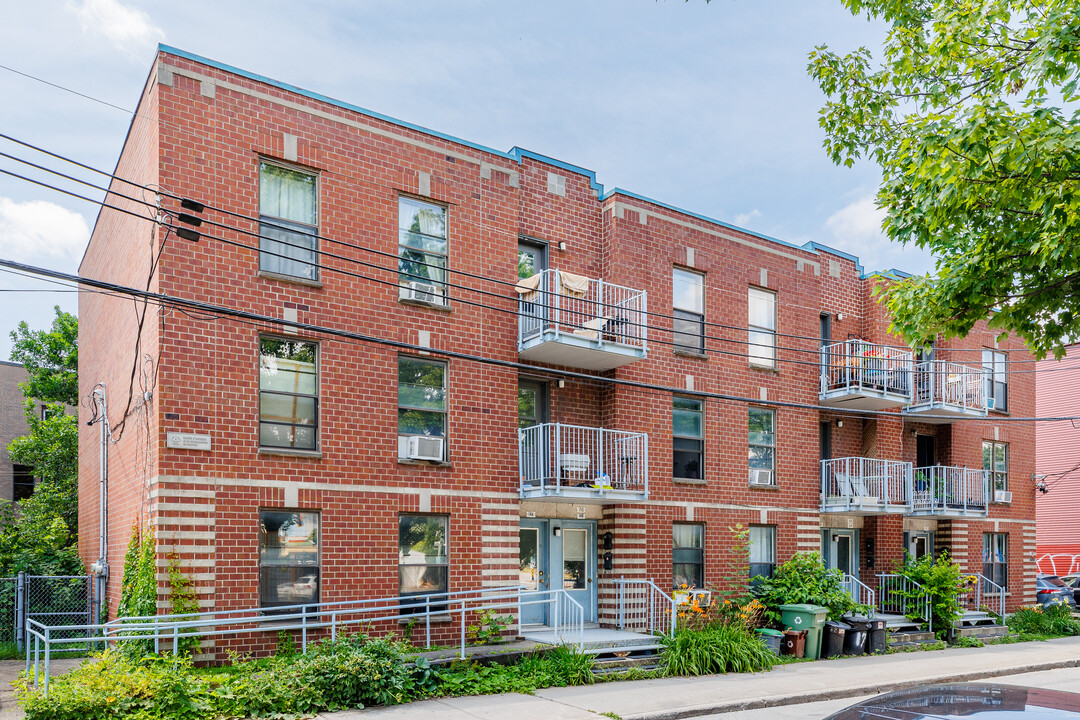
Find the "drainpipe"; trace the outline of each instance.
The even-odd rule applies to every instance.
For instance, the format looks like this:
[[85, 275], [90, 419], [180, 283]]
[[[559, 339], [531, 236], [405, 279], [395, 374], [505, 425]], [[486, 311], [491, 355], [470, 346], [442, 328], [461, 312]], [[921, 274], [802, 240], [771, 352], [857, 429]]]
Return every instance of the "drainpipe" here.
[[106, 585], [109, 574], [109, 567], [107, 559], [108, 487], [108, 466], [109, 422], [107, 412], [106, 389], [104, 383], [99, 383], [93, 390], [92, 396], [96, 406], [95, 416], [89, 421], [87, 425], [100, 424], [99, 475], [99, 559], [91, 565], [90, 570], [96, 577], [96, 609], [94, 623], [99, 622], [101, 605], [105, 598]]

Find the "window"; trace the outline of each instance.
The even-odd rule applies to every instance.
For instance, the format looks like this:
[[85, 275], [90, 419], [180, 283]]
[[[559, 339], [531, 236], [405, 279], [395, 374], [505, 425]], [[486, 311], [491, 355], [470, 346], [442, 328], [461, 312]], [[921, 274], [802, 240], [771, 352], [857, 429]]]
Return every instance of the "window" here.
[[445, 304], [447, 256], [446, 211], [443, 207], [401, 196], [399, 200], [399, 282], [401, 286], [399, 297], [403, 299], [439, 305]]
[[823, 347], [830, 345], [832, 341], [832, 316], [827, 313], [821, 313], [819, 318], [820, 330], [819, 328], [820, 342], [820, 346]]
[[[405, 458], [416, 456], [445, 458], [446, 414], [446, 365], [442, 362], [423, 360], [408, 356], [399, 356], [398, 393], [398, 417], [399, 457]], [[425, 437], [439, 440], [421, 448], [413, 441], [415, 453], [409, 450], [411, 437]]]
[[750, 287], [748, 298], [749, 313], [748, 318], [749, 331], [748, 336], [748, 349], [749, 361], [752, 365], [770, 368], [776, 368], [776, 293]]
[[673, 337], [674, 349], [701, 354], [705, 353], [704, 336], [704, 275], [675, 267], [673, 271]]
[[260, 510], [259, 573], [261, 607], [268, 607], [320, 602], [320, 538], [318, 513], [281, 510]]
[[[400, 515], [399, 520], [399, 595], [403, 598], [414, 598], [448, 591], [448, 517], [437, 515]], [[410, 603], [401, 602], [403, 609], [409, 607]], [[440, 606], [434, 609], [441, 609], [446, 606]]]
[[673, 587], [678, 589], [685, 585], [691, 588], [704, 588], [704, 525], [696, 523], [673, 523]]
[[751, 525], [749, 532], [749, 558], [750, 562], [749, 577], [752, 582], [756, 579], [763, 579], [771, 577], [776, 563], [776, 527], [769, 525]]
[[36, 480], [33, 475], [33, 469], [29, 466], [17, 464], [12, 464], [13, 476], [13, 493], [12, 500], [15, 502], [28, 498], [33, 494], [36, 484]]
[[1003, 588], [1007, 589], [1008, 573], [1008, 533], [983, 533], [983, 564], [982, 575]]
[[264, 447], [315, 450], [317, 446], [318, 406], [317, 345], [309, 342], [262, 337], [260, 342], [260, 446]]
[[775, 411], [751, 407], [749, 411], [748, 454], [749, 480], [752, 484], [774, 485], [776, 481], [775, 462]]
[[1008, 403], [1007, 354], [988, 349], [982, 351], [984, 383], [984, 394], [988, 408], [1003, 411], [1007, 410]]
[[673, 402], [673, 477], [683, 479], [703, 479], [703, 410], [702, 401], [688, 398], [674, 397]]
[[262, 161], [259, 168], [260, 244], [260, 270], [314, 281], [318, 279], [317, 254], [318, 218], [317, 179], [315, 175]]
[[992, 490], [1000, 490], [1004, 491], [1008, 489], [1008, 459], [1007, 444], [996, 442], [984, 441], [982, 445], [983, 463], [983, 468], [988, 474]]

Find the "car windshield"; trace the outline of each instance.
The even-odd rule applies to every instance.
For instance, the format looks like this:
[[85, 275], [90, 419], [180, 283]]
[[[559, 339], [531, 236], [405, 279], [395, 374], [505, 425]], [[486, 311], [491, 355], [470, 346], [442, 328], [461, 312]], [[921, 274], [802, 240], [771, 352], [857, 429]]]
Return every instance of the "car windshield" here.
[[1057, 576], [1051, 576], [1047, 577], [1041, 578], [1041, 580], [1050, 585], [1057, 587], [1067, 587], [1065, 583]]

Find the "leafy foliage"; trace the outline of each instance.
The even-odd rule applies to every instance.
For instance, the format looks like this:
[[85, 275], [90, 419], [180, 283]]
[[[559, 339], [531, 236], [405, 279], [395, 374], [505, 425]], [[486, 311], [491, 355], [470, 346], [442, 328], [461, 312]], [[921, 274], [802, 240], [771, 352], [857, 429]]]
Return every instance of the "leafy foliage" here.
[[54, 309], [56, 316], [49, 331], [31, 330], [24, 320], [10, 334], [13, 344], [10, 359], [24, 365], [30, 378], [21, 386], [25, 396], [45, 402], [73, 406], [78, 406], [78, 319], [73, 315], [63, 311], [57, 305]]
[[504, 631], [508, 628], [513, 621], [513, 617], [509, 615], [499, 615], [496, 611], [489, 609], [481, 611], [476, 624], [468, 626], [467, 636], [470, 641], [479, 644], [493, 643], [500, 640]]
[[1011, 632], [1049, 637], [1075, 636], [1080, 634], [1080, 620], [1074, 619], [1068, 605], [1052, 605], [1045, 608], [1038, 606], [1020, 609], [1005, 620]]
[[[959, 566], [952, 561], [947, 552], [943, 551], [936, 559], [927, 554], [914, 561], [906, 552], [904, 561], [898, 569], [898, 573], [918, 583], [929, 596], [933, 628], [936, 636], [940, 639], [947, 639], [953, 630], [954, 624], [964, 613], [958, 601], [967, 581]], [[917, 589], [910, 592], [907, 598], [909, 605], [923, 597]], [[912, 608], [910, 614], [916, 612]]]
[[865, 47], [841, 56], [821, 45], [811, 53], [808, 71], [829, 98], [820, 115], [827, 152], [835, 163], [850, 165], [860, 156], [878, 163], [883, 173], [877, 202], [887, 213], [884, 229], [890, 239], [931, 250], [939, 260], [935, 276], [909, 277], [882, 289], [893, 316], [893, 330], [914, 344], [928, 344], [936, 335], [963, 336], [988, 315], [991, 328], [1019, 335], [1036, 355], [1063, 355], [1063, 339], [1080, 335], [1080, 155], [1080, 55], [1076, 51], [1080, 25], [1080, 8], [1073, 0], [952, 2], [948, 0], [841, 0], [851, 12], [886, 21], [890, 26], [879, 65]]
[[771, 669], [777, 661], [776, 656], [741, 623], [713, 625], [699, 630], [688, 628], [678, 629], [673, 636], [665, 636], [661, 662], [667, 675], [688, 675], [692, 676], [732, 672], [754, 672]]
[[755, 594], [765, 606], [765, 615], [772, 623], [778, 623], [781, 618], [779, 606], [786, 604], [808, 603], [827, 607], [829, 619], [837, 619], [847, 612], [867, 612], [867, 608], [857, 604], [842, 586], [843, 574], [838, 568], [827, 569], [817, 552], [798, 552], [789, 560], [776, 568], [773, 575], [755, 588]]
[[[178, 557], [174, 554], [168, 559], [168, 581], [171, 604], [170, 614], [186, 615], [200, 612], [193, 582], [180, 568]], [[199, 637], [191, 630], [180, 629], [178, 647], [175, 651], [182, 654], [193, 654], [199, 647]]]
[[157, 593], [155, 540], [153, 530], [133, 523], [132, 531], [125, 557], [123, 577], [121, 583], [121, 595], [117, 611], [118, 617], [143, 617], [157, 614]]

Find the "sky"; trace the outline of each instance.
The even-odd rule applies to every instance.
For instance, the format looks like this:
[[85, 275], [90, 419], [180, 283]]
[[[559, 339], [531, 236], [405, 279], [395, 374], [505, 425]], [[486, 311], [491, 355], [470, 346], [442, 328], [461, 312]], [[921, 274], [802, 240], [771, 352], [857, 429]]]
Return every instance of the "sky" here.
[[[597, 181], [799, 245], [812, 240], [858, 255], [868, 270], [896, 268], [917, 274], [933, 269], [927, 252], [890, 243], [881, 232], [881, 213], [873, 203], [880, 170], [867, 163], [838, 168], [826, 156], [817, 117], [825, 98], [806, 72], [808, 52], [821, 43], [843, 52], [864, 45], [876, 51], [885, 35], [884, 26], [848, 14], [837, 0], [532, 0], [327, 0], [303, 5], [279, 0], [235, 2], [120, 0], [40, 0], [7, 4], [0, 34], [0, 73], [0, 132], [106, 170], [114, 169], [131, 114], [19, 75], [16, 70], [132, 111], [146, 78], [159, 42], [501, 151], [517, 146], [596, 171]], [[0, 257], [75, 273], [96, 216], [95, 205], [0, 175]], [[42, 292], [56, 286], [0, 272], [0, 360], [10, 356], [10, 331], [23, 319], [33, 328], [48, 328], [55, 304], [74, 313], [78, 307], [74, 292]], [[27, 157], [31, 154], [0, 138], [0, 152]], [[0, 168], [24, 174], [25, 167], [0, 156]]]

